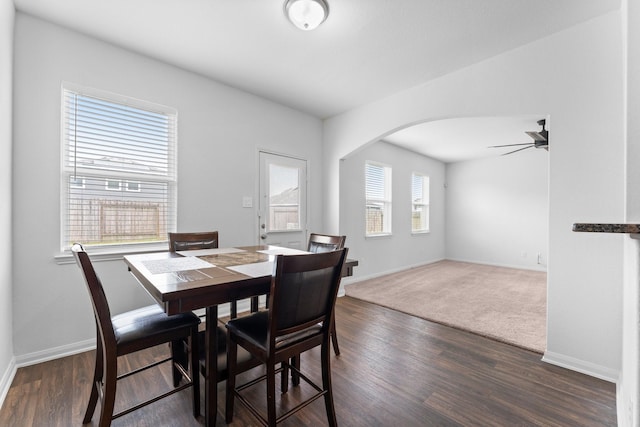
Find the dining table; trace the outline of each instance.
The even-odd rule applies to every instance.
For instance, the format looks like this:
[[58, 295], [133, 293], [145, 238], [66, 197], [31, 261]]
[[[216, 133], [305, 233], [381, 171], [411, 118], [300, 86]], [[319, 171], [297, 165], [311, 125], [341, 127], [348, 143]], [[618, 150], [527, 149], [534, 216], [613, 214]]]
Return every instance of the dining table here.
[[[130, 272], [158, 304], [162, 307], [166, 314], [171, 315], [205, 309], [205, 387], [205, 426], [215, 426], [217, 414], [217, 334], [218, 306], [231, 301], [249, 298], [269, 293], [275, 257], [281, 255], [309, 254], [305, 251], [270, 245], [233, 247], [195, 250], [180, 252], [155, 252], [123, 256]], [[357, 260], [347, 259], [344, 265], [342, 275], [350, 277], [353, 273], [353, 268], [359, 264]], [[193, 375], [198, 375], [198, 370], [196, 366], [193, 370]]]

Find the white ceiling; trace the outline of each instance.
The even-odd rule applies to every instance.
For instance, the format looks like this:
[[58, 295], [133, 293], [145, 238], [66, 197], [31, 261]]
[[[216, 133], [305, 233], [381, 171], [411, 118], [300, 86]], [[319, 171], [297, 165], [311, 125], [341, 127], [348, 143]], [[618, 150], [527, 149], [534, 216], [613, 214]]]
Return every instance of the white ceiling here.
[[[422, 153], [447, 163], [503, 155], [525, 146], [520, 146], [497, 148], [489, 148], [490, 146], [503, 145], [533, 143], [533, 139], [524, 133], [527, 131], [539, 131], [543, 129], [536, 122], [546, 117], [532, 117], [493, 117], [448, 119], [425, 123], [406, 128], [384, 138], [385, 141], [398, 145], [415, 152]], [[527, 148], [529, 152], [536, 148]], [[545, 129], [550, 130], [549, 126], [545, 125]]]
[[[283, 0], [13, 0], [18, 10], [200, 74], [324, 119], [387, 96], [549, 35], [620, 7], [620, 0], [330, 0], [330, 16], [316, 31], [306, 32], [299, 30], [287, 21], [283, 13]], [[526, 130], [536, 130], [535, 118]]]

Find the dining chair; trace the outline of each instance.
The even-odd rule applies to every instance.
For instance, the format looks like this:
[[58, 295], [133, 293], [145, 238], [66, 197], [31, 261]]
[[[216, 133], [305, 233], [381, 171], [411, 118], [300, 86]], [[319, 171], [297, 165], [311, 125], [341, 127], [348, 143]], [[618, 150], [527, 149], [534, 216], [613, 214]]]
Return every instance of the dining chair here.
[[[187, 251], [201, 249], [215, 249], [219, 247], [219, 238], [218, 231], [207, 231], [203, 232], [168, 232], [169, 248], [170, 252]], [[230, 317], [232, 318], [237, 317], [237, 301], [230, 301]]]
[[[120, 314], [112, 317], [104, 289], [88, 255], [81, 244], [75, 243], [71, 249], [77, 263], [83, 273], [93, 307], [97, 333], [97, 342], [94, 375], [90, 397], [83, 420], [85, 424], [91, 422], [99, 396], [101, 400], [101, 406], [99, 422], [100, 427], [110, 426], [112, 420], [189, 387], [193, 389], [193, 417], [198, 417], [200, 413], [200, 397], [199, 376], [197, 372], [198, 360], [198, 327], [200, 320], [194, 313], [186, 313], [169, 316], [156, 304]], [[113, 413], [116, 393], [117, 381], [169, 361], [172, 362], [174, 389], [115, 414]], [[166, 343], [171, 345], [171, 356], [143, 367], [118, 375], [118, 357]], [[181, 362], [183, 340], [190, 344], [191, 376]], [[183, 376], [185, 381], [182, 385], [178, 384]]]
[[344, 248], [346, 236], [342, 235], [330, 235], [315, 233], [311, 233], [309, 237], [307, 251], [309, 252], [316, 253], [332, 251]]
[[[219, 242], [218, 236], [218, 231], [207, 231], [203, 232], [172, 232], [168, 233], [169, 241], [169, 247], [171, 252], [201, 249], [211, 249], [218, 248]], [[227, 332], [225, 327], [218, 325], [217, 330], [218, 343], [217, 348], [217, 376], [218, 382], [224, 381], [228, 378], [227, 363]], [[260, 363], [246, 351], [238, 351], [237, 361], [238, 371], [242, 372], [256, 366]], [[203, 330], [198, 335], [199, 362], [200, 372], [206, 378], [205, 357], [205, 335]], [[183, 364], [188, 358], [188, 343], [185, 341], [183, 345], [184, 350], [177, 356]], [[237, 318], [237, 301], [230, 301], [230, 319]], [[258, 297], [252, 297], [251, 308], [251, 312], [258, 311]], [[223, 320], [219, 319], [219, 323], [225, 324]]]
[[[314, 233], [311, 233], [309, 238], [307, 252], [319, 253], [338, 250], [344, 248], [346, 236], [330, 235]], [[336, 355], [340, 355], [340, 354], [335, 323], [335, 318], [332, 324], [331, 337], [334, 351]]]
[[218, 248], [219, 243], [218, 236], [218, 231], [208, 231], [204, 232], [187, 232], [183, 233], [171, 232], [168, 233], [169, 245], [169, 250], [172, 252], [200, 249], [211, 249]]
[[[323, 253], [338, 250], [344, 248], [346, 236], [342, 235], [332, 235], [316, 233], [311, 233], [308, 242], [307, 251], [313, 253]], [[336, 355], [340, 355], [340, 351], [336, 332], [335, 318], [331, 325], [331, 338], [334, 351]], [[294, 356], [289, 362], [299, 370], [300, 370], [300, 363], [299, 356]], [[292, 371], [292, 380], [294, 385], [299, 385], [299, 379], [295, 373], [295, 371]], [[287, 369], [285, 364], [284, 371], [283, 380], [288, 376]]]
[[[227, 424], [233, 421], [234, 402], [236, 397], [255, 416], [265, 425], [274, 426], [318, 398], [324, 397], [329, 426], [337, 426], [337, 421], [333, 401], [330, 366], [330, 330], [343, 266], [348, 248], [330, 252], [300, 255], [277, 255], [269, 295], [269, 309], [231, 320], [226, 325], [228, 332], [228, 376], [226, 390], [226, 407], [225, 416]], [[278, 364], [286, 365], [288, 369], [296, 370], [296, 374], [314, 389], [315, 393], [307, 399], [281, 414], [276, 415], [276, 374], [281, 373], [284, 378], [283, 367], [277, 368]], [[254, 380], [236, 387], [237, 368], [235, 363], [238, 347], [244, 348], [266, 366], [266, 373]], [[318, 385], [288, 362], [292, 358], [317, 346], [321, 347], [322, 386]], [[247, 389], [266, 380], [267, 417], [261, 414], [242, 392]], [[286, 382], [281, 377], [282, 393], [287, 393]]]

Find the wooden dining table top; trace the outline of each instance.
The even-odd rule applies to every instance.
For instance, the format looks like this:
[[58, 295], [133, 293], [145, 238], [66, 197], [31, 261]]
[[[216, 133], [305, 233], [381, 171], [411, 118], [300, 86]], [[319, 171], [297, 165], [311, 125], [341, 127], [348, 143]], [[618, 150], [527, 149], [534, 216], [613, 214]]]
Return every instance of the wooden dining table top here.
[[[275, 256], [279, 254], [303, 254], [308, 252], [269, 245], [236, 247], [178, 252], [162, 252], [128, 255], [123, 258], [132, 273], [151, 295], [170, 315], [193, 310], [265, 293], [270, 283]], [[358, 265], [358, 260], [346, 260], [343, 276], [352, 276], [352, 268]]]

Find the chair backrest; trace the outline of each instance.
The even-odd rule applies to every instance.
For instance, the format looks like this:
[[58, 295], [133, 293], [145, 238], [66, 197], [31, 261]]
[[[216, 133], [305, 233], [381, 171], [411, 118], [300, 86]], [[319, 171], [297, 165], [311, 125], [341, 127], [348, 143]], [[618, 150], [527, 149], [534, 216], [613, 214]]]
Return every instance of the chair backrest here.
[[171, 252], [201, 249], [209, 249], [218, 248], [218, 231], [209, 231], [205, 232], [175, 233], [168, 233], [169, 241], [169, 249]]
[[317, 253], [328, 252], [333, 251], [344, 248], [346, 236], [325, 235], [323, 234], [311, 233], [309, 237], [307, 252]]
[[341, 279], [341, 272], [348, 249], [345, 248], [330, 252], [300, 255], [278, 255], [276, 258], [269, 299], [270, 342], [274, 346], [277, 337], [298, 331], [320, 323], [327, 334]]
[[96, 339], [102, 339], [105, 344], [105, 348], [109, 344], [113, 344], [113, 348], [115, 348], [116, 339], [107, 298], [100, 280], [96, 273], [89, 257], [82, 245], [78, 243], [73, 243], [71, 250], [78, 265], [83, 273], [93, 307], [96, 322], [100, 336]]

